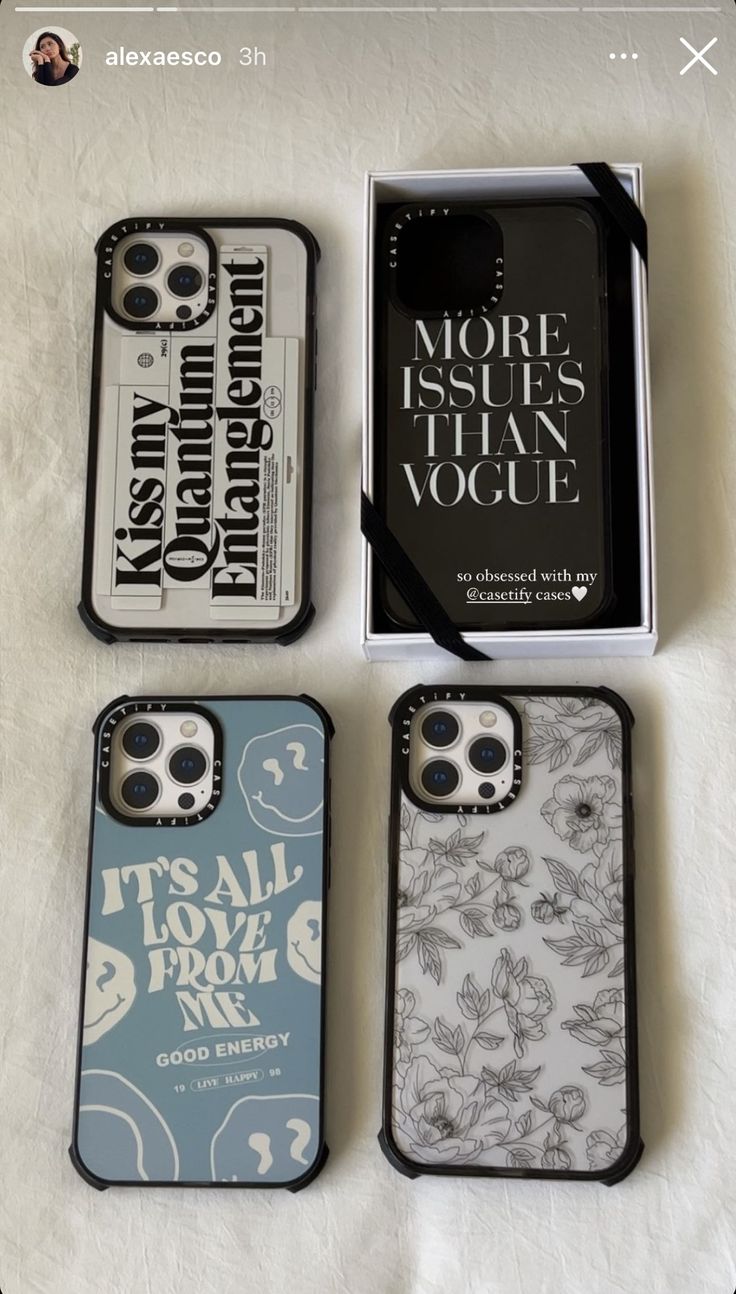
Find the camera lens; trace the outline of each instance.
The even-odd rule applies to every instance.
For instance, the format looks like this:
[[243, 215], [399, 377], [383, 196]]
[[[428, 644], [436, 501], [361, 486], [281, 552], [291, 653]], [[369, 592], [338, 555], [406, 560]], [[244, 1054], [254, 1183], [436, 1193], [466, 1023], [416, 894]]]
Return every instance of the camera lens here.
[[477, 772], [484, 775], [490, 775], [501, 769], [508, 759], [508, 749], [502, 741], [492, 736], [482, 736], [475, 739], [470, 745], [467, 756], [469, 764]]
[[161, 738], [158, 729], [152, 724], [145, 722], [137, 722], [126, 728], [122, 738], [122, 748], [131, 759], [142, 760], [150, 758], [159, 748]]
[[428, 745], [439, 748], [451, 746], [457, 739], [459, 732], [459, 723], [453, 714], [444, 711], [436, 710], [427, 715], [424, 719], [421, 726], [421, 733], [424, 740]]
[[148, 772], [141, 770], [130, 773], [123, 781], [120, 794], [124, 804], [133, 810], [142, 811], [151, 807], [158, 798], [160, 789], [158, 780], [155, 776]]
[[128, 289], [123, 298], [123, 308], [128, 316], [135, 319], [143, 319], [148, 318], [156, 312], [159, 302], [157, 293], [150, 287], [143, 285], [138, 285]]
[[151, 274], [159, 265], [159, 254], [156, 248], [146, 243], [134, 243], [127, 248], [123, 256], [123, 264], [129, 273], [141, 276]]
[[437, 798], [444, 798], [452, 794], [456, 789], [459, 783], [459, 773], [455, 765], [447, 760], [437, 759], [430, 761], [422, 767], [420, 778], [423, 789], [431, 796]]
[[196, 267], [189, 265], [180, 265], [174, 267], [169, 273], [166, 280], [168, 289], [174, 296], [188, 298], [197, 294], [201, 289], [203, 282], [202, 274]]
[[207, 769], [207, 758], [202, 750], [193, 746], [185, 746], [174, 751], [169, 760], [168, 767], [169, 774], [174, 781], [183, 785], [191, 785], [202, 780]]

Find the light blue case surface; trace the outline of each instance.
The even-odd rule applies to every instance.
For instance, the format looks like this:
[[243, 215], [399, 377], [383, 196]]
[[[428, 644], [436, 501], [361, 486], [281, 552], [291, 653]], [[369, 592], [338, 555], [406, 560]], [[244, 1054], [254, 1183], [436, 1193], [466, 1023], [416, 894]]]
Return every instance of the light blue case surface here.
[[[221, 724], [222, 736], [222, 794], [213, 815], [188, 827], [125, 825], [104, 808], [97, 783], [93, 813], [78, 1086], [72, 1156], [80, 1172], [96, 1185], [149, 1182], [291, 1186], [305, 1184], [323, 1163], [322, 1103], [324, 1004], [323, 906], [327, 887], [328, 719], [308, 698], [170, 699], [169, 707], [199, 704]], [[151, 704], [148, 699], [118, 702], [100, 717], [95, 776], [109, 718]]]

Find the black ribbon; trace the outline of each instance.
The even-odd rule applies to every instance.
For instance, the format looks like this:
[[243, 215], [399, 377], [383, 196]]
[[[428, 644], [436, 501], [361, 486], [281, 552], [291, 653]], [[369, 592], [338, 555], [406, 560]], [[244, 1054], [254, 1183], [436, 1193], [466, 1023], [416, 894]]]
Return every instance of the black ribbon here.
[[465, 661], [477, 661], [494, 659], [467, 643], [412, 561], [397, 540], [367, 495], [363, 492], [361, 498], [361, 529], [372, 549], [374, 555], [419, 622], [439, 646]]
[[600, 163], [580, 163], [576, 164], [596, 190], [610, 216], [635, 247], [646, 268], [648, 263], [648, 238], [646, 221], [641, 211], [608, 164]]

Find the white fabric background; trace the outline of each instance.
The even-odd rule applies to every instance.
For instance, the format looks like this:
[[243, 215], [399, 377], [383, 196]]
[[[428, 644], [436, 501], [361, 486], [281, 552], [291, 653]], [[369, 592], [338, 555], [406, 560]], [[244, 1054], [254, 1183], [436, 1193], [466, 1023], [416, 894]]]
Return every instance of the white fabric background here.
[[[11, 13], [2, 5], [2, 350], [3, 489], [2, 932], [0, 939], [0, 1282], [4, 1294], [231, 1294], [243, 1290], [367, 1294], [639, 1294], [731, 1294], [736, 1280], [734, 1241], [734, 785], [734, 380], [736, 373], [734, 274], [736, 18], [433, 15], [73, 16], [86, 61], [75, 83], [52, 92], [32, 84], [20, 65], [20, 50], [36, 18]], [[556, 163], [580, 159], [643, 160], [652, 249], [651, 297], [662, 647], [655, 659], [464, 666], [367, 665], [358, 648], [361, 203], [365, 168]], [[624, 692], [635, 710], [642, 1119], [647, 1152], [635, 1174], [617, 1188], [518, 1181], [404, 1180], [379, 1153], [389, 705], [413, 681], [473, 680], [606, 683]], [[67, 1158], [71, 1112], [93, 717], [117, 693], [307, 690], [325, 702], [336, 720], [328, 1055], [329, 1166], [301, 1195], [163, 1190], [94, 1192], [77, 1177]], [[312, 226], [322, 245], [314, 561], [317, 622], [294, 648], [102, 647], [76, 617], [80, 562], [95, 237], [110, 221], [130, 213], [291, 214]], [[214, 70], [104, 70], [104, 51], [119, 46], [220, 48], [228, 65]], [[681, 32], [699, 48], [718, 31], [717, 79], [701, 68], [681, 79]], [[249, 42], [268, 50], [271, 69], [238, 68], [235, 49]], [[612, 49], [639, 49], [638, 64], [608, 61]]]

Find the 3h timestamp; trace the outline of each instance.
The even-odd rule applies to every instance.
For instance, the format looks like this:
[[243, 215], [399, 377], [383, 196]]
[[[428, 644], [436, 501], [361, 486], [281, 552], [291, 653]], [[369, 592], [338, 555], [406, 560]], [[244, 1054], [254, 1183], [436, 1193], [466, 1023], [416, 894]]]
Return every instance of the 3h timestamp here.
[[245, 46], [240, 48], [239, 59], [240, 65], [246, 67], [251, 67], [266, 66], [268, 62], [266, 52], [256, 47]]

